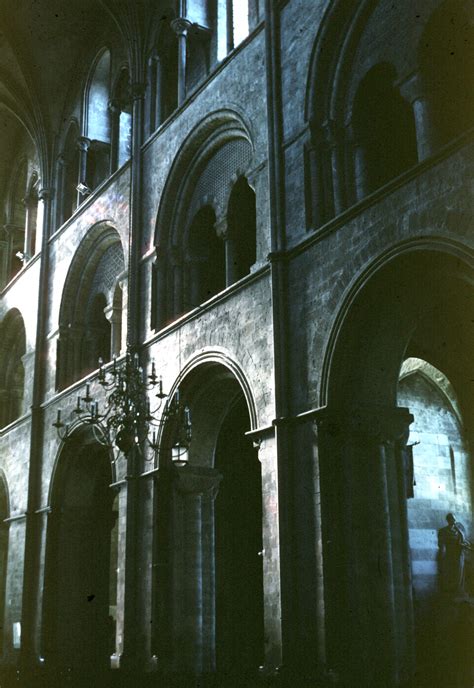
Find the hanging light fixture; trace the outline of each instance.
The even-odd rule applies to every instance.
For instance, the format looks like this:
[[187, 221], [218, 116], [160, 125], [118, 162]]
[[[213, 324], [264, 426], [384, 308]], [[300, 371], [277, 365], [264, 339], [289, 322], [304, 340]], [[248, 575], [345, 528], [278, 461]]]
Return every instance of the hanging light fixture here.
[[[157, 376], [154, 360], [152, 362], [151, 373], [146, 376], [139, 362], [138, 352], [132, 353], [129, 348], [123, 360], [119, 361], [114, 357], [112, 366], [106, 370], [103, 361], [99, 359], [98, 381], [107, 394], [103, 410], [90, 393], [90, 383], [86, 383], [84, 396], [78, 394], [76, 406], [71, 413], [78, 420], [92, 428], [96, 440], [103, 445], [116, 448], [125, 455], [135, 446], [139, 448], [146, 442], [156, 455], [159, 449], [157, 430], [171, 419], [176, 427], [171, 454], [172, 461], [177, 466], [185, 466], [188, 461], [188, 449], [192, 431], [191, 417], [189, 408], [181, 404], [178, 388], [172, 399], [163, 410], [159, 419], [157, 415], [168, 395], [164, 392], [162, 378]], [[65, 440], [71, 435], [72, 423], [63, 423], [61, 409], [58, 409], [56, 421], [52, 424], [56, 429], [61, 440]], [[153, 389], [157, 407], [152, 408], [148, 394]]]

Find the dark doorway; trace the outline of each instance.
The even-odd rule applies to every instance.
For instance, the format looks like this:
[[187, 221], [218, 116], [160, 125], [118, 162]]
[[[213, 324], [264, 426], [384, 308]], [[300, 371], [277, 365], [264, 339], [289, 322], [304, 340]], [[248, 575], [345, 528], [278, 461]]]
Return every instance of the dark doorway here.
[[48, 603], [45, 631], [45, 651], [47, 667], [58, 677], [65, 672], [73, 678], [98, 676], [109, 667], [112, 646], [113, 620], [110, 616], [110, 593], [113, 586], [110, 582], [111, 542], [115, 516], [113, 509], [113, 493], [109, 486], [111, 482], [110, 462], [105, 448], [97, 444], [87, 444], [75, 450], [71, 448], [63, 458], [54, 500], [48, 544], [48, 558], [46, 590]]
[[216, 601], [216, 662], [218, 672], [236, 674], [255, 672], [263, 664], [264, 648], [262, 538], [262, 491], [261, 466], [252, 443], [244, 434], [250, 429], [249, 416], [245, 402], [242, 398], [230, 411], [223, 423], [217, 441], [215, 466], [223, 475], [215, 506]]

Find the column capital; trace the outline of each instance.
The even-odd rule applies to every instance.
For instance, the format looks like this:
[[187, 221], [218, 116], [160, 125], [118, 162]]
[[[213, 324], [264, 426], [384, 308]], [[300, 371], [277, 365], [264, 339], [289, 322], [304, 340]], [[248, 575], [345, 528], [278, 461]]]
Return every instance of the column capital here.
[[174, 483], [176, 490], [184, 495], [207, 496], [213, 499], [216, 497], [222, 477], [222, 475], [216, 470], [203, 467], [196, 467], [188, 466], [176, 469]]
[[88, 151], [90, 147], [92, 142], [89, 138], [84, 136], [80, 136], [77, 140], [77, 146], [81, 151], [86, 152]]
[[335, 438], [341, 435], [348, 435], [357, 436], [384, 444], [384, 443], [399, 442], [406, 443], [409, 432], [409, 425], [413, 422], [414, 418], [407, 408], [393, 407], [362, 406], [352, 409], [336, 409], [324, 408], [315, 414], [315, 421], [319, 428]]
[[333, 119], [328, 119], [323, 122], [321, 126], [321, 130], [322, 138], [325, 143], [331, 147], [335, 146], [343, 140], [344, 134], [344, 129], [339, 122]]
[[110, 113], [115, 114], [119, 113], [120, 111], [120, 103], [118, 99], [110, 99], [107, 106]]
[[214, 225], [215, 230], [218, 237], [227, 238], [228, 234], [228, 228], [227, 215], [217, 219]]
[[130, 95], [132, 100], [137, 100], [141, 99], [145, 97], [146, 89], [146, 82], [135, 82], [130, 85]]
[[53, 188], [51, 187], [41, 187], [38, 191], [38, 199], [42, 201], [46, 201], [50, 200], [53, 194]]
[[171, 21], [171, 27], [178, 36], [182, 36], [186, 37], [188, 32], [193, 24], [189, 20], [183, 17], [179, 17]]
[[411, 104], [418, 100], [426, 98], [426, 89], [421, 74], [418, 72], [414, 72], [404, 80], [398, 84], [399, 91], [402, 97]]

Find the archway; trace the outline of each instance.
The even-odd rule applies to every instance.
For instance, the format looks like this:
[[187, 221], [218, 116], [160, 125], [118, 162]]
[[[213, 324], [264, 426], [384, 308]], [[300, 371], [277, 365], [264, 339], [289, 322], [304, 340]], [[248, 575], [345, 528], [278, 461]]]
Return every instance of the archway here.
[[107, 670], [115, 643], [114, 634], [114, 616], [116, 583], [112, 558], [117, 556], [116, 530], [115, 525], [117, 513], [114, 507], [114, 493], [111, 489], [112, 475], [109, 453], [107, 449], [90, 438], [87, 431], [78, 430], [63, 449], [56, 470], [52, 489], [50, 525], [48, 531], [45, 583], [45, 623], [43, 631], [43, 642], [46, 667], [51, 673], [52, 679], [62, 681], [67, 674], [74, 680], [91, 680]]
[[[256, 451], [245, 434], [252, 428], [254, 415], [249, 408], [251, 401], [248, 392], [230, 369], [218, 362], [206, 362], [193, 368], [179, 386], [181, 401], [190, 407], [193, 429], [188, 466], [178, 468], [170, 465], [166, 450], [162, 451], [157, 496], [155, 615], [158, 631], [155, 642], [157, 654], [165, 664], [164, 670], [176, 673], [198, 674], [219, 672], [224, 675], [240, 676], [256, 672], [263, 661], [264, 648], [263, 619], [264, 600], [262, 542], [262, 485], [261, 470]], [[176, 428], [169, 424], [163, 433], [162, 446], [173, 445]]]
[[[345, 678], [366, 686], [398, 686], [424, 668], [415, 664], [414, 613], [408, 515], [407, 444], [412, 417], [410, 409], [397, 406], [398, 380], [403, 360], [410, 356], [424, 359], [443, 373], [456, 389], [462, 414], [467, 420], [472, 414], [474, 398], [468, 383], [473, 336], [466, 322], [466, 315], [472, 307], [472, 274], [468, 259], [442, 251], [439, 246], [400, 249], [364, 277], [363, 283], [355, 286], [342, 322], [337, 323], [326, 391], [327, 408], [319, 416], [319, 438], [328, 652], [330, 666]], [[461, 625], [454, 624], [452, 636], [438, 635], [441, 645], [431, 650], [440, 655], [441, 649], [467, 668], [471, 660], [457, 651]], [[449, 672], [454, 670], [454, 664], [447, 660], [437, 664], [436, 675], [430, 685], [447, 685]], [[425, 685], [425, 677], [417, 675], [417, 685]]]
[[224, 673], [255, 672], [263, 663], [263, 589], [262, 546], [262, 492], [261, 467], [256, 451], [245, 434], [249, 427], [248, 411], [242, 396], [229, 411], [220, 429], [216, 447], [215, 466], [223, 476], [216, 499], [215, 527], [216, 605], [216, 662], [217, 670]]

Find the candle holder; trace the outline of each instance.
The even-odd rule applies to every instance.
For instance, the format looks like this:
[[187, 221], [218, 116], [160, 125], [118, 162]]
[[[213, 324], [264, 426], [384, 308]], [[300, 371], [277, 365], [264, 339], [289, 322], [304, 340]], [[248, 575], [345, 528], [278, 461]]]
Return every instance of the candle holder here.
[[[173, 420], [176, 428], [175, 437], [171, 454], [173, 463], [179, 466], [186, 465], [188, 460], [188, 449], [192, 433], [191, 413], [188, 407], [181, 404], [178, 388], [173, 397], [161, 412], [164, 400], [168, 398], [168, 394], [164, 392], [162, 378], [156, 374], [155, 363], [152, 359], [150, 374], [146, 375], [140, 365], [138, 353], [133, 353], [128, 349], [124, 359], [120, 361], [114, 356], [112, 365], [105, 368], [103, 360], [99, 358], [98, 382], [107, 394], [103, 409], [90, 393], [90, 383], [86, 383], [84, 395], [78, 394], [75, 408], [70, 412], [76, 422], [63, 422], [61, 409], [57, 410], [56, 422], [52, 423], [62, 441], [67, 441], [78, 421], [91, 427], [96, 440], [103, 445], [116, 448], [126, 456], [134, 446], [140, 450], [146, 443], [153, 451], [152, 460], [159, 450], [158, 436], [160, 430], [166, 422]], [[154, 405], [150, 402], [149, 392], [153, 391]]]

